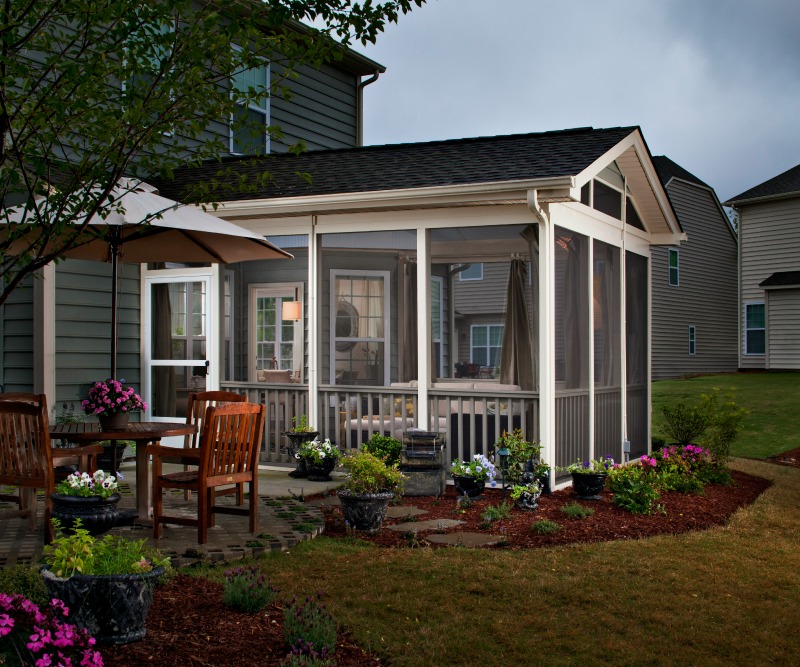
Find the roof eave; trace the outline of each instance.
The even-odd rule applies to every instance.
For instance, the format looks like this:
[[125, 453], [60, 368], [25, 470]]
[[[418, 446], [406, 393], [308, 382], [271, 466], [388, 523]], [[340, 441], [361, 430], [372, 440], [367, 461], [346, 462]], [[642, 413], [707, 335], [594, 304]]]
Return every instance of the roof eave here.
[[800, 197], [800, 191], [793, 191], [784, 193], [741, 199], [731, 199], [723, 202], [723, 206], [737, 207], [743, 205], [747, 205], [779, 200]]

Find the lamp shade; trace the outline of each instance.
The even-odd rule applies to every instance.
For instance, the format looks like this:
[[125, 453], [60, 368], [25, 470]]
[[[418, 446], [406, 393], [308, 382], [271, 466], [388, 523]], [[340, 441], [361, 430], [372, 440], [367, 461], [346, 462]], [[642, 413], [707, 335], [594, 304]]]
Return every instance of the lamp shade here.
[[298, 301], [282, 301], [282, 320], [289, 320], [298, 321], [302, 319], [302, 304]]

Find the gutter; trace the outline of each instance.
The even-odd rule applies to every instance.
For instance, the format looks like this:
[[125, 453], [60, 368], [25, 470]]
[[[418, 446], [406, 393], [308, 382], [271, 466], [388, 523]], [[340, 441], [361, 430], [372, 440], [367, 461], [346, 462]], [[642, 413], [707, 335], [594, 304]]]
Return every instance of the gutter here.
[[380, 75], [381, 71], [376, 69], [371, 77], [363, 81], [360, 81], [357, 87], [357, 134], [356, 138], [358, 147], [363, 146], [363, 91], [365, 87], [377, 81]]

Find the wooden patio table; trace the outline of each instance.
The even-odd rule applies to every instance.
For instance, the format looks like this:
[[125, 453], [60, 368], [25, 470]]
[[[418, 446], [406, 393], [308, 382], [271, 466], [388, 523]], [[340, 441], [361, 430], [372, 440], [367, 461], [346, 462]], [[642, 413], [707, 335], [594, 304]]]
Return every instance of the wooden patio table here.
[[[152, 512], [151, 480], [148, 457], [146, 450], [148, 445], [153, 444], [158, 445], [163, 437], [192, 435], [197, 431], [194, 424], [162, 422], [130, 422], [125, 428], [106, 431], [102, 430], [99, 423], [50, 424], [50, 439], [67, 439], [73, 442], [85, 443], [106, 440], [112, 441], [129, 440], [136, 442], [136, 482], [137, 508], [140, 519], [148, 519]], [[176, 456], [183, 456], [186, 452], [180, 448], [176, 448]]]

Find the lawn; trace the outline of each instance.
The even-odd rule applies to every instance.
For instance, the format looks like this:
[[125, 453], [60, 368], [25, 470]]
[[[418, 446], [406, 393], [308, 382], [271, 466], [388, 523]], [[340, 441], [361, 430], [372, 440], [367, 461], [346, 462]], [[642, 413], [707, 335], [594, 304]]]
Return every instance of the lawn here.
[[796, 373], [745, 373], [702, 376], [676, 380], [662, 380], [653, 383], [652, 392], [653, 414], [653, 434], [663, 436], [659, 428], [662, 418], [661, 406], [680, 402], [693, 403], [704, 393], [709, 393], [715, 388], [719, 388], [723, 394], [733, 391], [736, 402], [750, 411], [744, 421], [744, 429], [732, 448], [732, 455], [757, 458], [765, 458], [780, 452], [800, 447], [798, 410], [800, 406], [800, 374]]

